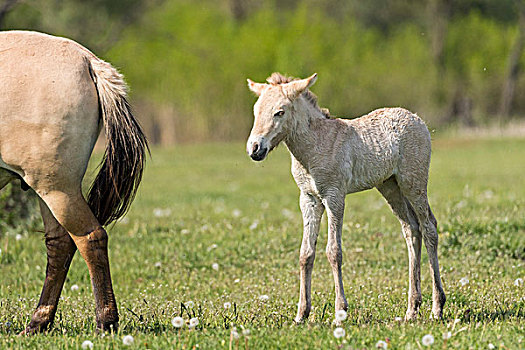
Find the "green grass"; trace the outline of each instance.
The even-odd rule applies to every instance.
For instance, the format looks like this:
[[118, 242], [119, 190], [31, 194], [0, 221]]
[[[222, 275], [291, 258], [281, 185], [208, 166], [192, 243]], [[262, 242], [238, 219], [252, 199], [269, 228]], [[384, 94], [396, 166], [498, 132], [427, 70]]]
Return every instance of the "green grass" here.
[[[489, 343], [505, 349], [525, 348], [525, 286], [515, 286], [514, 281], [525, 276], [525, 140], [490, 140], [436, 139], [434, 143], [429, 192], [431, 205], [438, 220], [440, 235], [439, 255], [444, 286], [448, 298], [442, 322], [429, 320], [431, 308], [431, 284], [425, 252], [423, 256], [422, 282], [423, 300], [420, 321], [406, 323], [394, 320], [405, 313], [408, 278], [407, 252], [398, 223], [376, 190], [348, 196], [343, 236], [343, 275], [350, 312], [343, 326], [347, 335], [341, 339], [333, 337], [333, 278], [323, 250], [326, 239], [326, 221], [322, 225], [313, 277], [313, 310], [307, 325], [293, 325], [299, 288], [298, 259], [302, 226], [298, 202], [298, 190], [289, 172], [290, 160], [285, 147], [278, 148], [264, 163], [252, 163], [244, 152], [243, 144], [218, 144], [177, 147], [171, 150], [154, 149], [140, 191], [127, 219], [109, 228], [111, 269], [121, 318], [119, 334], [101, 337], [94, 329], [94, 305], [87, 268], [79, 255], [75, 256], [60, 302], [55, 325], [48, 334], [26, 338], [16, 336], [25, 326], [37, 302], [45, 272], [45, 250], [41, 232], [28, 232], [16, 241], [14, 231], [0, 234], [0, 348], [79, 348], [83, 340], [91, 340], [97, 349], [125, 348], [121, 337], [132, 334], [135, 348], [215, 349], [229, 347], [231, 326], [252, 331], [248, 339], [243, 336], [233, 348], [283, 348], [297, 349], [374, 348], [378, 340], [388, 340], [392, 349], [418, 349], [425, 334], [433, 334], [435, 341], [433, 348], [486, 349]], [[196, 330], [175, 330], [170, 321], [176, 315], [199, 318], [200, 323]], [[441, 334], [451, 331], [453, 336], [445, 342]], [[463, 287], [459, 282], [465, 276], [470, 282]], [[229, 310], [223, 307], [225, 301], [233, 304]], [[268, 295], [268, 301], [260, 301], [260, 295]], [[80, 287], [78, 291], [70, 290], [74, 283]]]

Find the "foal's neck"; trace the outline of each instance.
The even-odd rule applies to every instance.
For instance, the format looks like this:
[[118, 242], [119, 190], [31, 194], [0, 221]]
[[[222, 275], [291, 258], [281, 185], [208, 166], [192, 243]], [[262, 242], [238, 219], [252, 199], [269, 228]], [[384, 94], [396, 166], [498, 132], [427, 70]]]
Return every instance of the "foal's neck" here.
[[297, 101], [292, 120], [290, 121], [288, 133], [284, 141], [293, 157], [303, 165], [308, 170], [312, 161], [321, 153], [321, 146], [325, 137], [331, 137], [325, 133], [330, 129], [326, 125], [329, 121], [320, 110], [309, 104], [308, 102], [301, 99], [301, 101]]

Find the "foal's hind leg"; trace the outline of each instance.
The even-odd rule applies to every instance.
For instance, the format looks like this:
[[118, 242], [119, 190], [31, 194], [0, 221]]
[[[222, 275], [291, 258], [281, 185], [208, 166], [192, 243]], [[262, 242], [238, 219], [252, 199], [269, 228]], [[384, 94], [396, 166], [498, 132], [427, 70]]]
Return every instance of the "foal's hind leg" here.
[[59, 299], [68, 270], [76, 249], [75, 244], [67, 232], [56, 220], [44, 202], [40, 199], [40, 207], [45, 229], [45, 241], [47, 249], [47, 261], [46, 276], [38, 305], [32, 317], [30, 322], [21, 334], [31, 334], [45, 330], [53, 323]]
[[107, 245], [108, 239], [106, 232], [100, 225], [82, 196], [80, 190], [66, 192], [58, 191], [40, 191], [36, 190], [48, 206], [57, 220], [68, 232], [85, 261], [89, 270], [95, 299], [97, 328], [104, 330], [116, 330], [118, 323], [118, 312], [112, 286], [109, 265]]
[[438, 257], [437, 251], [438, 243], [437, 222], [430, 208], [428, 201], [426, 187], [426, 181], [413, 181], [411, 186], [403, 186], [402, 182], [400, 186], [403, 193], [411, 205], [414, 211], [417, 216], [429, 259], [433, 285], [433, 306], [432, 310], [435, 318], [441, 318], [443, 309], [446, 299], [445, 293], [444, 293], [440, 276]]
[[393, 212], [399, 220], [401, 224], [403, 234], [407, 244], [409, 263], [409, 279], [408, 304], [405, 319], [410, 320], [417, 317], [422, 298], [421, 296], [420, 275], [421, 245], [422, 245], [421, 236], [417, 219], [410, 206], [402, 194], [395, 179], [391, 178], [379, 186], [377, 188], [387, 201]]

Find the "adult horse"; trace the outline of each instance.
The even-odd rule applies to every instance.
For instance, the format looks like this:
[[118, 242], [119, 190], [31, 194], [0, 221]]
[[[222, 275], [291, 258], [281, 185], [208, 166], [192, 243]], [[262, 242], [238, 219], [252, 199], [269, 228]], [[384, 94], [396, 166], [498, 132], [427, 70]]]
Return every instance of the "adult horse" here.
[[[30, 334], [44, 330], [53, 322], [62, 288], [74, 253], [78, 249], [88, 266], [95, 298], [97, 327], [102, 330], [115, 329], [118, 325], [118, 313], [111, 281], [107, 249], [108, 237], [103, 227], [122, 216], [131, 204], [142, 176], [147, 143], [139, 125], [133, 116], [126, 98], [126, 86], [121, 75], [109, 64], [101, 60], [79, 44], [70, 40], [34, 32], [20, 31], [0, 32], [0, 189], [14, 179], [21, 179], [22, 185], [32, 188], [38, 195], [45, 228], [45, 241], [47, 249], [47, 261], [46, 276], [38, 305], [23, 334]], [[106, 134], [106, 150], [100, 169], [91, 187], [86, 201], [82, 193], [81, 184], [93, 147], [103, 126]]]
[[269, 84], [256, 83], [248, 79], [248, 87], [259, 97], [254, 107], [255, 120], [247, 145], [247, 151], [253, 160], [261, 161], [283, 140], [292, 155], [292, 174], [301, 192], [300, 203], [304, 224], [303, 239], [300, 252], [300, 295], [296, 322], [303, 322], [309, 315], [311, 308], [311, 278], [321, 217], [326, 208], [328, 220], [328, 238], [326, 253], [332, 268], [335, 284], [335, 310], [346, 310], [348, 306], [343, 289], [341, 236], [346, 195], [376, 187], [385, 198], [400, 222], [408, 249], [409, 263], [409, 281], [408, 304], [405, 318], [409, 320], [416, 317], [421, 303], [420, 266], [422, 237], [427, 248], [433, 284], [433, 316], [440, 319], [446, 298], [441, 283], [437, 252], [438, 240], [437, 223], [428, 203], [427, 188], [431, 149], [430, 134], [424, 122], [416, 115], [402, 108], [385, 108], [374, 111], [365, 116], [351, 120], [331, 118], [326, 110], [319, 108], [316, 97], [308, 89], [318, 79], [315, 74], [306, 79], [297, 80], [274, 73], [267, 80]]

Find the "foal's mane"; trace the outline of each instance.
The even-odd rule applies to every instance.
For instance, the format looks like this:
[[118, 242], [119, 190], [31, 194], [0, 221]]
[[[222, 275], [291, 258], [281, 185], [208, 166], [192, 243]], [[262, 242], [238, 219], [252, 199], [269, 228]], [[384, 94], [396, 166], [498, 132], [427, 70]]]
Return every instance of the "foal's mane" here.
[[[331, 117], [328, 109], [322, 108], [318, 105], [318, 99], [316, 95], [309, 90], [305, 90], [302, 94], [311, 105], [319, 111], [328, 119], [332, 118]], [[271, 76], [266, 79], [267, 82], [272, 85], [276, 85], [285, 84], [299, 79], [293, 77], [289, 77], [285, 76], [277, 72], [273, 72]]]

